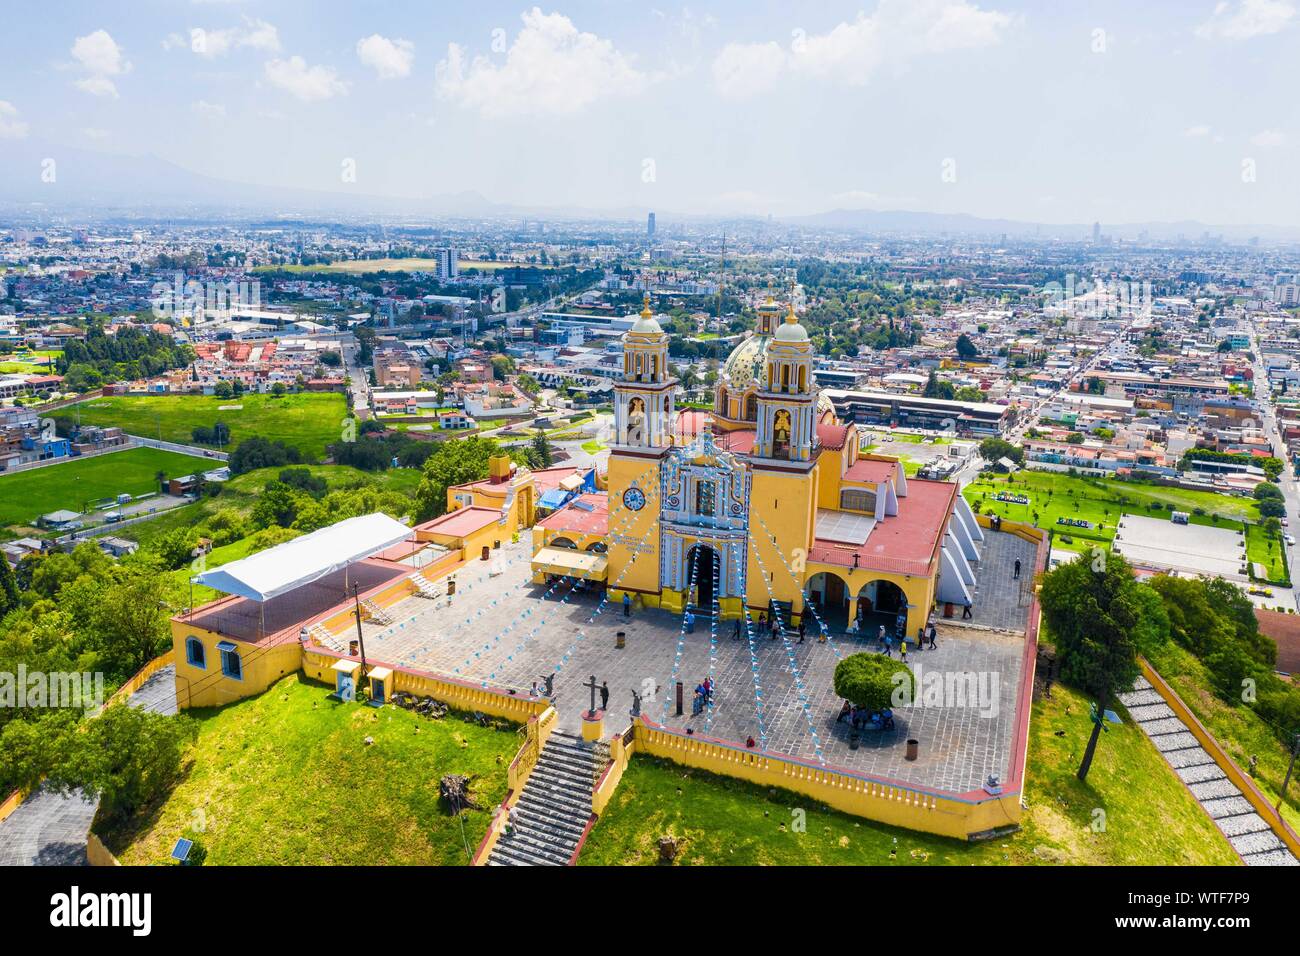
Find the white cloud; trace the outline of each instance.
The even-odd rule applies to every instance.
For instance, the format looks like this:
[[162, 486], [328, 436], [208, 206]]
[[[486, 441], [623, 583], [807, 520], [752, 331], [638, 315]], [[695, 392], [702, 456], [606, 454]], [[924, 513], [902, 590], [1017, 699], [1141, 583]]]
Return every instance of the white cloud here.
[[226, 107], [221, 104], [210, 103], [201, 99], [192, 104], [192, 110], [198, 115], [206, 119], [224, 119], [226, 115]]
[[121, 48], [105, 30], [101, 29], [76, 39], [71, 49], [71, 53], [79, 68], [88, 75], [74, 82], [76, 87], [92, 95], [118, 97], [118, 92], [113, 77], [125, 74], [131, 70], [131, 64], [125, 60]]
[[163, 42], [164, 48], [188, 47], [194, 54], [210, 59], [224, 56], [237, 49], [250, 49], [271, 53], [278, 52], [281, 48], [277, 28], [266, 21], [245, 16], [243, 25], [229, 28], [213, 29], [194, 27], [190, 29], [187, 37], [171, 33]]
[[1183, 135], [1189, 138], [1204, 138], [1209, 136], [1212, 131], [1210, 126], [1206, 125], [1195, 125], [1186, 129]]
[[337, 95], [345, 95], [349, 89], [347, 83], [339, 79], [334, 68], [318, 65], [309, 67], [301, 56], [293, 56], [286, 60], [276, 59], [265, 63], [265, 75], [270, 83], [305, 101], [312, 101], [329, 99]]
[[109, 131], [101, 128], [88, 127], [81, 130], [84, 135], [91, 140], [101, 141], [107, 139], [111, 135]]
[[1282, 145], [1286, 140], [1286, 136], [1282, 131], [1275, 129], [1266, 129], [1252, 136], [1250, 140], [1251, 144], [1258, 147], [1273, 147]]
[[1198, 37], [1240, 40], [1277, 33], [1287, 26], [1295, 15], [1295, 7], [1286, 0], [1241, 0], [1235, 6], [1225, 0], [1216, 5], [1210, 18], [1196, 27], [1194, 32]]
[[806, 35], [796, 30], [788, 49], [773, 42], [726, 45], [713, 62], [714, 83], [722, 95], [734, 98], [750, 96], [771, 88], [786, 74], [815, 77], [854, 86], [863, 86], [883, 67], [901, 68], [915, 58], [963, 49], [983, 48], [998, 43], [1012, 22], [1010, 15], [992, 10], [984, 10], [967, 0], [881, 0], [873, 14], [859, 13], [855, 21], [842, 22], [825, 34]]
[[376, 33], [358, 41], [356, 47], [357, 55], [363, 64], [375, 70], [380, 79], [393, 79], [408, 76], [411, 70], [414, 57], [414, 43], [404, 39], [391, 40]]
[[0, 100], [0, 138], [15, 139], [24, 138], [28, 132], [28, 124], [19, 118], [19, 112], [13, 104], [7, 101]]
[[489, 116], [547, 113], [575, 114], [598, 100], [636, 94], [658, 78], [638, 70], [610, 41], [577, 29], [569, 18], [559, 13], [545, 14], [536, 7], [522, 15], [524, 25], [500, 64], [482, 55], [467, 63], [465, 51], [456, 43], [449, 44], [446, 58], [438, 63], [435, 71], [437, 96]]

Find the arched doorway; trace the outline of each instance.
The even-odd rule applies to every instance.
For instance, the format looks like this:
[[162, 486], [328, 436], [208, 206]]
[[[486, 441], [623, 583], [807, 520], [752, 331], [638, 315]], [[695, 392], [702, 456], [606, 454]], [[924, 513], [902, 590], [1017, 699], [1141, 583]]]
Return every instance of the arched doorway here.
[[809, 578], [806, 589], [806, 602], [815, 607], [815, 616], [810, 625], [819, 617], [832, 632], [844, 630], [847, 626], [850, 596], [851, 592], [844, 580], [832, 573], [819, 572]]
[[687, 556], [687, 578], [688, 588], [693, 584], [692, 595], [688, 593], [687, 600], [699, 611], [711, 614], [716, 595], [715, 581], [720, 569], [720, 558], [716, 550], [706, 544], [697, 544], [690, 549]]
[[567, 537], [558, 536], [547, 542], [547, 546], [556, 548], [560, 548], [572, 550], [578, 550], [576, 543]]
[[869, 636], [878, 634], [880, 626], [885, 626], [886, 632], [892, 634], [896, 631], [899, 614], [906, 615], [908, 608], [907, 596], [898, 585], [890, 581], [881, 579], [869, 582], [859, 590], [857, 614], [860, 628], [863, 634]]

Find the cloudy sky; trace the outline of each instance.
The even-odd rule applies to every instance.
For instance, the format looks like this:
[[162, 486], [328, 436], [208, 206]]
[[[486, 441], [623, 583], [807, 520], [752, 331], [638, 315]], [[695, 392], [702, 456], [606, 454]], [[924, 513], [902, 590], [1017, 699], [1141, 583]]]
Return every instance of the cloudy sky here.
[[0, 76], [0, 151], [17, 141], [135, 155], [149, 152], [196, 171], [242, 182], [405, 196], [477, 191], [493, 201], [521, 204], [787, 215], [837, 208], [911, 209], [1057, 222], [1199, 219], [1211, 223], [1300, 223], [1300, 0], [1158, 0], [1144, 4], [1043, 0], [820, 0], [802, 3], [741, 0], [674, 5], [654, 0], [555, 0], [558, 4], [382, 0], [354, 3], [295, 0], [134, 0], [130, 5], [69, 1], [54, 15], [39, 3], [12, 6]]

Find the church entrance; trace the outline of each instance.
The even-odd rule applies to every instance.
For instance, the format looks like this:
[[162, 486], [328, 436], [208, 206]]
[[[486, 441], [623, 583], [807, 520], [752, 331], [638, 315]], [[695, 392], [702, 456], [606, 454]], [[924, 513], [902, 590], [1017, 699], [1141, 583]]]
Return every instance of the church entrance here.
[[876, 580], [864, 585], [859, 592], [858, 603], [858, 618], [860, 631], [868, 638], [878, 634], [880, 626], [884, 626], [887, 634], [896, 635], [899, 630], [900, 615], [905, 619], [909, 607], [906, 595], [898, 585], [886, 580]]
[[688, 582], [693, 582], [693, 600], [688, 596], [697, 610], [711, 614], [714, 601], [717, 596], [715, 590], [715, 578], [720, 568], [720, 559], [718, 553], [709, 545], [697, 544], [689, 550], [687, 562]]

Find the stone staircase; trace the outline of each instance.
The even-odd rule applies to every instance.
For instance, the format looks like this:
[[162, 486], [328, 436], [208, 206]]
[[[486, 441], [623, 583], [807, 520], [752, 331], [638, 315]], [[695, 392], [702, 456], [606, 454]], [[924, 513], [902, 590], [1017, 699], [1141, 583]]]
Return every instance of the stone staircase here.
[[1138, 676], [1132, 691], [1117, 695], [1132, 718], [1150, 739], [1248, 866], [1298, 866], [1300, 862], [1220, 768], [1188, 728], [1144, 677]]
[[500, 837], [488, 860], [489, 866], [567, 866], [576, 850], [591, 813], [593, 779], [598, 761], [603, 766], [603, 759], [590, 744], [579, 737], [556, 730], [551, 734], [512, 812], [510, 829]]

